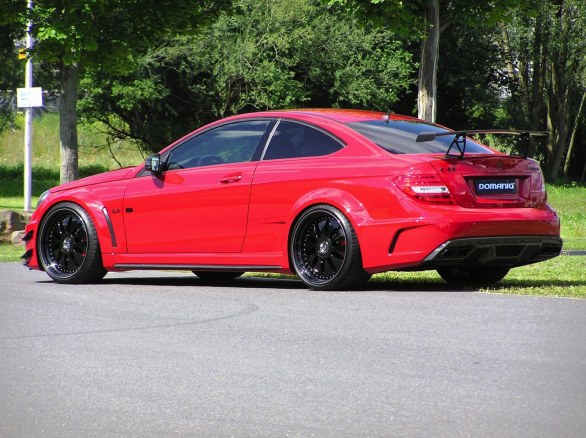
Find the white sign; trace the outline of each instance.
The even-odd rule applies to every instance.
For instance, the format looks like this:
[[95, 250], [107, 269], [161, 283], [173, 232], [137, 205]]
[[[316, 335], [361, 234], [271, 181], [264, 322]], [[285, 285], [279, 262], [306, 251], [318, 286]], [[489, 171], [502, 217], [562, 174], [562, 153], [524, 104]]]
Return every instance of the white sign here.
[[21, 108], [30, 107], [39, 107], [43, 106], [43, 102], [42, 87], [32, 87], [30, 88], [17, 88], [17, 106]]

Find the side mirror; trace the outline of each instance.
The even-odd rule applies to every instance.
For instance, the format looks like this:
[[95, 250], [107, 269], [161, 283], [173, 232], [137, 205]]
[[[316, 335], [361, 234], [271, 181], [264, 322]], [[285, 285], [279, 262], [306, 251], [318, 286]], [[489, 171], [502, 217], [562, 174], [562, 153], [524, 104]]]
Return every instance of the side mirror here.
[[159, 154], [155, 154], [146, 158], [145, 162], [145, 166], [144, 169], [153, 173], [157, 174], [161, 173], [162, 169], [161, 168], [161, 159]]

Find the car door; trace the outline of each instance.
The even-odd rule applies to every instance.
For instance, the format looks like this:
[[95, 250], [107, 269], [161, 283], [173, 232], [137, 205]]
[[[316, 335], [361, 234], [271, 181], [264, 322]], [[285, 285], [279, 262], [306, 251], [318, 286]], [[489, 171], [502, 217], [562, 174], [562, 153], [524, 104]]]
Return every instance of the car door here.
[[322, 158], [333, 154], [345, 148], [343, 142], [323, 130], [298, 122], [281, 120], [276, 126], [266, 149], [256, 169], [251, 195], [247, 236], [247, 248], [263, 247], [265, 251], [278, 253], [283, 247], [283, 236], [287, 236], [288, 223], [293, 205], [307, 194], [323, 187], [325, 181], [344, 173], [340, 168], [340, 163], [332, 160], [328, 161]]
[[162, 157], [165, 171], [159, 174], [145, 172], [130, 183], [125, 194], [123, 209], [128, 253], [223, 253], [240, 252], [246, 231], [251, 184], [257, 162], [252, 159], [270, 123], [267, 119], [232, 123], [213, 128], [187, 139]]

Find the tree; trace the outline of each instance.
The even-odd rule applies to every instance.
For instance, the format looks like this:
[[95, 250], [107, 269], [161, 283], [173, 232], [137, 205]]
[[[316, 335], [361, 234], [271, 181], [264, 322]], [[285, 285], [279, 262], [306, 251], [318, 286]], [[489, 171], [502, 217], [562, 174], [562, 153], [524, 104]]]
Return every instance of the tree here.
[[373, 22], [421, 41], [421, 49], [420, 66], [418, 80], [418, 96], [417, 101], [418, 117], [428, 121], [435, 122], [438, 110], [437, 89], [437, 74], [439, 58], [440, 37], [442, 32], [451, 25], [464, 26], [493, 25], [505, 18], [508, 11], [515, 6], [521, 4], [526, 4], [532, 0], [494, 0], [490, 2], [471, 2], [467, 0], [415, 0], [407, 2], [400, 0], [329, 0], [330, 4], [345, 4], [349, 9], [358, 11], [361, 16]]
[[123, 2], [111, 0], [38, 0], [31, 11], [26, 9], [26, 3], [21, 0], [5, 0], [0, 7], [0, 16], [10, 10], [14, 19], [23, 28], [28, 19], [32, 19], [35, 44], [31, 54], [37, 59], [52, 62], [56, 66], [60, 79], [60, 109], [61, 181], [66, 182], [78, 178], [77, 111], [78, 89], [81, 76], [86, 71], [121, 72], [132, 68], [136, 55], [164, 36], [191, 29], [202, 19], [215, 12], [222, 2], [213, 1], [165, 0], [131, 0]]
[[231, 10], [223, 12], [213, 23], [201, 28], [198, 33], [169, 39], [140, 58], [131, 73], [114, 76], [95, 72], [83, 81], [84, 97], [81, 107], [84, 114], [105, 124], [113, 137], [137, 139], [145, 149], [157, 151], [174, 139], [204, 124], [222, 117], [243, 112], [287, 107], [318, 106], [370, 107], [387, 111], [410, 85], [413, 68], [411, 57], [389, 31], [359, 26], [356, 18], [337, 9], [328, 9], [316, 0], [238, 0]]
[[572, 0], [565, 0], [557, 4], [547, 5], [549, 10], [548, 24], [550, 30], [548, 42], [546, 78], [547, 104], [547, 126], [550, 133], [547, 145], [546, 177], [551, 181], [555, 180], [559, 176], [562, 163], [572, 139], [571, 127], [577, 125], [581, 116], [579, 88], [585, 86], [582, 82], [586, 68], [586, 6], [582, 1]]
[[17, 23], [9, 21], [11, 11], [7, 11], [7, 15], [0, 15], [0, 59], [2, 59], [2, 67], [0, 70], [0, 133], [14, 122], [14, 116], [13, 101], [15, 96], [14, 91], [21, 83], [24, 77], [19, 60], [17, 58], [17, 51], [15, 47], [14, 42], [22, 30], [18, 28]]
[[[525, 121], [526, 125], [532, 129], [547, 129], [549, 133], [547, 144], [538, 152], [544, 156], [546, 180], [554, 181], [559, 177], [561, 169], [568, 176], [578, 131], [584, 116], [583, 99], [586, 81], [586, 4], [578, 0], [543, 0], [538, 3], [537, 15], [528, 16], [524, 10], [518, 9], [514, 11], [514, 19], [508, 25], [503, 27], [502, 43], [508, 54], [512, 106], [516, 108], [517, 118]], [[565, 158], [567, 164], [562, 166]]]
[[[463, 23], [457, 26], [448, 26], [442, 33], [439, 55], [442, 61], [438, 67], [437, 79], [439, 84], [437, 94], [440, 110], [437, 118], [440, 123], [455, 129], [485, 129], [493, 127], [508, 127], [509, 121], [504, 111], [501, 97], [504, 89], [508, 85], [507, 77], [504, 73], [505, 63], [501, 49], [495, 41], [499, 31], [495, 27], [487, 25], [478, 25], [470, 26]], [[506, 137], [501, 137], [497, 140], [502, 141]]]
[[440, 18], [440, 0], [428, 0], [424, 6], [424, 26], [419, 75], [418, 86], [418, 118], [434, 122], [436, 121], [437, 109], [437, 71], [439, 59]]

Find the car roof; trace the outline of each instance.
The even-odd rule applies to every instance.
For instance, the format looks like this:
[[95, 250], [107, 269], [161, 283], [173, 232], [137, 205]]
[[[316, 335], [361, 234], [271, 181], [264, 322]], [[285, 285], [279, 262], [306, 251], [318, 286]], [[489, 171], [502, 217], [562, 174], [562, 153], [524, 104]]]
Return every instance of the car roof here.
[[253, 117], [264, 117], [262, 116], [273, 117], [302, 116], [311, 116], [323, 118], [342, 123], [347, 123], [368, 121], [377, 120], [386, 120], [388, 116], [392, 120], [418, 121], [419, 119], [413, 117], [400, 115], [392, 113], [365, 110], [351, 109], [319, 108], [302, 108], [298, 109], [289, 109], [243, 114], [240, 116], [245, 117], [255, 116]]

